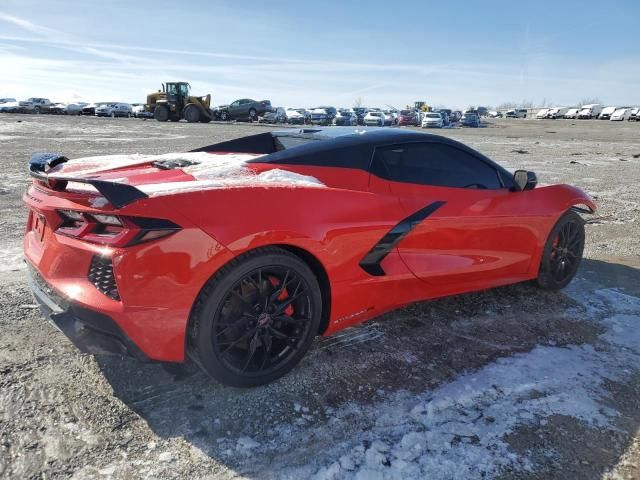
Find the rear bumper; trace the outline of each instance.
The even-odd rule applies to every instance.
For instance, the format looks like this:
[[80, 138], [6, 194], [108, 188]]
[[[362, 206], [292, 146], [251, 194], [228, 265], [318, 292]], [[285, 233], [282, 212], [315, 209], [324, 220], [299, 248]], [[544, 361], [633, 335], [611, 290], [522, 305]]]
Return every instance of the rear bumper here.
[[123, 331], [111, 317], [75, 304], [60, 296], [45, 282], [35, 269], [31, 267], [28, 270], [30, 287], [34, 298], [38, 303], [45, 318], [60, 331], [83, 353], [129, 356], [143, 362], [151, 361]]

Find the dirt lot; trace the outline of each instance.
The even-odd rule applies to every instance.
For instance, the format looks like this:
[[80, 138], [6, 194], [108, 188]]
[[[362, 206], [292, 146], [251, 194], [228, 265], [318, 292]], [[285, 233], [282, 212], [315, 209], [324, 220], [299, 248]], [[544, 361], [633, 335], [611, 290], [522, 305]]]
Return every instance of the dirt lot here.
[[586, 257], [576, 279], [566, 291], [553, 295], [526, 284], [413, 305], [327, 339], [319, 339], [298, 368], [276, 383], [249, 391], [223, 387], [198, 372], [171, 374], [158, 365], [143, 365], [127, 359], [81, 355], [41, 317], [29, 294], [19, 252], [25, 214], [20, 198], [27, 182], [26, 163], [32, 152], [55, 151], [73, 157], [112, 153], [156, 153], [185, 150], [270, 128], [247, 125], [160, 124], [152, 121], [0, 114], [0, 478], [128, 478], [310, 478], [546, 478], [640, 478], [640, 122], [498, 120], [480, 129], [448, 129], [438, 132], [467, 143], [511, 169], [522, 167], [536, 171], [541, 183], [572, 182], [589, 192], [599, 204], [599, 211], [588, 220]]

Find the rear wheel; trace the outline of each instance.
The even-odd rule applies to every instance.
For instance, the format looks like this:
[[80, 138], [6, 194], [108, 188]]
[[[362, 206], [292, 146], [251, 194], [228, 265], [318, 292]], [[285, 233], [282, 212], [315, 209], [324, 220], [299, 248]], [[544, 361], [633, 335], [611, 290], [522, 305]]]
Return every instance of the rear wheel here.
[[249, 110], [249, 118], [251, 122], [253, 122], [257, 120], [257, 114], [256, 110], [252, 108], [252, 109]]
[[187, 121], [189, 123], [196, 123], [200, 121], [200, 112], [196, 106], [192, 105], [189, 105], [185, 108], [184, 113], [184, 117]]
[[284, 375], [296, 365], [307, 351], [317, 333], [321, 315], [321, 294], [317, 280], [307, 265], [295, 255], [279, 248], [270, 247], [252, 251], [240, 257], [221, 269], [209, 282], [200, 294], [193, 311], [190, 331], [191, 351], [197, 361], [213, 378], [227, 385], [239, 387], [252, 387], [270, 382]]
[[572, 211], [568, 211], [558, 221], [551, 231], [544, 248], [537, 282], [542, 288], [550, 290], [559, 290], [565, 287], [573, 278], [581, 262], [585, 241], [584, 221], [578, 214]]
[[169, 110], [166, 106], [162, 105], [157, 105], [154, 110], [154, 117], [156, 120], [160, 122], [164, 122], [168, 121], [169, 117]]

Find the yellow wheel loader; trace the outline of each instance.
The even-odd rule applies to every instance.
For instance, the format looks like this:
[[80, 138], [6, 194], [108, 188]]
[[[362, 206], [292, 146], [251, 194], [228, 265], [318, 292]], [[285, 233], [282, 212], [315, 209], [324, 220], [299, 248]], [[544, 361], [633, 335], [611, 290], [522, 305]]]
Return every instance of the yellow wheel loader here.
[[201, 97], [190, 95], [190, 84], [186, 82], [168, 82], [162, 85], [162, 90], [152, 93], [147, 96], [146, 110], [154, 114], [154, 118], [159, 122], [186, 120], [190, 123], [209, 123], [213, 118], [210, 108], [211, 94]]

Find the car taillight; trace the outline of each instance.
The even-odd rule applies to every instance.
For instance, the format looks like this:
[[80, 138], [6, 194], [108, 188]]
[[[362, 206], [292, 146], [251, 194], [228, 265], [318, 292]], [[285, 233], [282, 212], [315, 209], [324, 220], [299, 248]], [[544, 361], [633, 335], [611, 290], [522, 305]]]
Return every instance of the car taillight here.
[[82, 212], [71, 210], [57, 210], [62, 220], [55, 232], [65, 235], [94, 243], [117, 247], [125, 247], [168, 236], [180, 229], [180, 226], [168, 220], [138, 217], [129, 217], [106, 214], [98, 214]]

